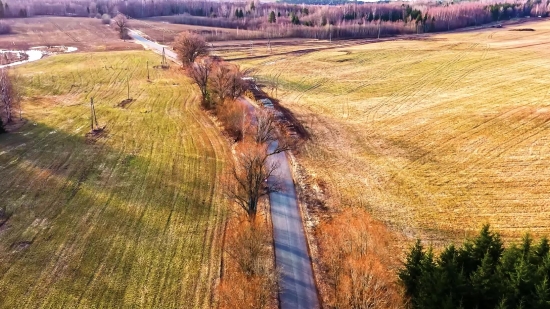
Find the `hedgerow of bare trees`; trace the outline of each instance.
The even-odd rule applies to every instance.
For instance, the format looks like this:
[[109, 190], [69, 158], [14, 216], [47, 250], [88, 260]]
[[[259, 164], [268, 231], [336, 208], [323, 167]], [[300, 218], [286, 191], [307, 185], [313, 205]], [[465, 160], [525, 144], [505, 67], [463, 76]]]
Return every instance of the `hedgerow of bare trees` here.
[[173, 47], [184, 67], [194, 62], [198, 57], [207, 56], [208, 54], [208, 48], [206, 42], [204, 38], [197, 34], [190, 32], [182, 32], [176, 37], [175, 42]]
[[257, 211], [257, 206], [261, 197], [273, 192], [278, 191], [280, 186], [278, 182], [274, 179], [268, 182], [268, 178], [273, 177], [275, 172], [279, 167], [276, 160], [270, 160], [270, 156], [292, 149], [296, 147], [295, 139], [288, 134], [285, 129], [275, 118], [274, 114], [268, 110], [260, 109], [256, 111], [255, 116], [248, 124], [245, 129], [245, 139], [237, 149], [237, 155], [236, 163], [230, 170], [231, 179], [225, 189], [226, 194], [243, 208], [251, 220], [254, 221]]

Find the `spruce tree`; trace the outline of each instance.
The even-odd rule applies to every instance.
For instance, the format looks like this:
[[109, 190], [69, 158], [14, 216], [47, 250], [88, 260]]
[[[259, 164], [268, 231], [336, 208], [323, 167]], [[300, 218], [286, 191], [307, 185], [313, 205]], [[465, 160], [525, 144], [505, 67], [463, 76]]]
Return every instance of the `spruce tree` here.
[[0, 1], [0, 18], [3, 18], [5, 16], [4, 11], [4, 7], [2, 1]]
[[276, 19], [274, 11], [271, 11], [269, 16], [268, 21], [270, 23], [275, 23], [276, 21]]
[[407, 256], [404, 268], [400, 270], [398, 275], [405, 288], [405, 293], [413, 299], [418, 295], [419, 287], [419, 280], [422, 274], [422, 266], [421, 264], [424, 259], [425, 255], [420, 240], [417, 241]]

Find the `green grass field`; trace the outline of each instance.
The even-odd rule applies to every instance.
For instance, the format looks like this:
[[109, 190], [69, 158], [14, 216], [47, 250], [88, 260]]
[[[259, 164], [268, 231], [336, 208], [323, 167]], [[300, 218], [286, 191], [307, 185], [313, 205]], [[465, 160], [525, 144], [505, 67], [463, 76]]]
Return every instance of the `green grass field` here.
[[[538, 22], [507, 28], [435, 35], [418, 40], [400, 40], [339, 48], [336, 41], [334, 49], [314, 52], [294, 53], [240, 61], [243, 66], [256, 68], [259, 79], [269, 80], [281, 72], [279, 94], [282, 104], [291, 109], [313, 134], [298, 158], [313, 178], [315, 186], [326, 192], [328, 205], [365, 207], [378, 218], [410, 238], [423, 237], [433, 240], [459, 239], [479, 229], [483, 223], [489, 223], [506, 237], [516, 238], [529, 231], [539, 235], [550, 235], [550, 148], [550, 75], [549, 22]], [[509, 29], [531, 27], [536, 31], [520, 32]]]
[[[16, 132], [0, 136], [0, 203], [12, 216], [0, 229], [0, 308], [207, 308], [212, 302], [212, 288], [219, 275], [223, 229], [226, 216], [218, 182], [228, 150], [217, 128], [198, 108], [195, 90], [176, 67], [166, 71], [151, 69], [151, 83], [147, 82], [146, 60], [151, 66], [160, 62], [160, 57], [150, 52], [87, 53], [56, 56], [16, 69], [25, 84], [24, 117], [28, 122]], [[99, 124], [106, 125], [105, 135], [92, 139], [84, 137], [90, 129], [89, 97], [94, 97]], [[126, 99], [126, 78], [130, 79], [132, 103], [125, 108], [117, 107], [118, 103]]]

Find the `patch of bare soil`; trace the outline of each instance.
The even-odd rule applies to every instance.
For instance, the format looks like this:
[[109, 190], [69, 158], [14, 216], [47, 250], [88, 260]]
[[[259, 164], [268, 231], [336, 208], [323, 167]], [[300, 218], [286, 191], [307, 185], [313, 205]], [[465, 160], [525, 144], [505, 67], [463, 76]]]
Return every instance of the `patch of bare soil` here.
[[98, 128], [96, 128], [88, 132], [85, 136], [86, 140], [86, 144], [94, 144], [99, 138], [104, 137], [105, 137], [107, 133], [105, 129], [106, 125], [103, 126]]
[[15, 251], [21, 251], [29, 247], [32, 243], [32, 241], [19, 241], [21, 242], [16, 242], [12, 244], [11, 248]]
[[122, 101], [118, 104], [117, 105], [118, 107], [125, 108], [134, 101], [133, 98], [128, 98], [130, 99], [126, 99]]

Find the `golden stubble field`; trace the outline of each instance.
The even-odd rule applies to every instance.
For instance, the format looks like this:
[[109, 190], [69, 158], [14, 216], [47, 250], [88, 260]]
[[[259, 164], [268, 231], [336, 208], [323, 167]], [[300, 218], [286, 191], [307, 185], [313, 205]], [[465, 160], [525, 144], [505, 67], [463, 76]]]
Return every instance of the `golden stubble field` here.
[[[229, 153], [227, 143], [211, 120], [200, 110], [196, 92], [178, 68], [173, 67], [169, 70], [150, 69], [151, 82], [147, 81], [146, 63], [160, 63], [160, 56], [148, 51], [121, 52], [114, 53], [79, 53], [54, 56], [16, 69], [24, 86], [23, 116], [27, 122], [17, 132], [0, 135], [0, 206], [10, 216], [8, 221], [0, 220], [0, 308], [114, 308], [210, 308], [213, 300], [213, 288], [220, 275], [222, 240], [226, 218], [225, 204], [219, 185], [221, 173]], [[94, 98], [98, 121], [107, 131], [93, 139], [84, 137], [90, 129], [90, 110], [89, 99]], [[134, 100], [123, 108], [117, 105], [127, 97], [127, 79], [130, 83], [130, 95]]]
[[[297, 157], [314, 181], [313, 186], [325, 191], [328, 205], [334, 207], [365, 207], [376, 217], [410, 238], [422, 237], [433, 241], [459, 239], [478, 231], [483, 223], [489, 223], [506, 238], [513, 239], [529, 231], [537, 235], [550, 234], [550, 95], [550, 22], [544, 21], [501, 28], [428, 36], [415, 40], [404, 40], [338, 47], [322, 51], [284, 54], [240, 61], [243, 66], [256, 68], [259, 80], [274, 80], [279, 73], [279, 98], [284, 106], [290, 108], [314, 135]], [[536, 31], [509, 31], [517, 28], [532, 28]]]

